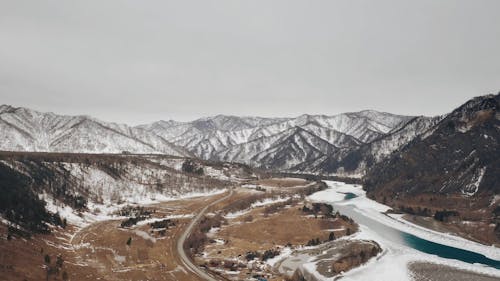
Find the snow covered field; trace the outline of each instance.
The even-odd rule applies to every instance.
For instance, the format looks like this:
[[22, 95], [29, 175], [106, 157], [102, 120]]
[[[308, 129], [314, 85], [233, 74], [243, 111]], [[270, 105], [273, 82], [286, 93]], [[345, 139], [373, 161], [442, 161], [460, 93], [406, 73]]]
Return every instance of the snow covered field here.
[[[478, 264], [471, 264], [461, 261], [443, 258], [418, 251], [401, 243], [395, 242], [387, 238], [383, 233], [379, 233], [360, 223], [360, 231], [346, 239], [362, 239], [373, 240], [379, 243], [383, 249], [382, 254], [360, 267], [345, 273], [343, 280], [359, 280], [384, 281], [395, 280], [399, 281], [406, 280], [412, 280], [411, 274], [407, 268], [408, 263], [415, 262], [431, 262], [450, 266], [479, 273], [488, 274], [500, 278], [500, 270]], [[326, 181], [329, 188], [311, 195], [308, 199], [318, 202], [331, 203], [335, 205], [350, 206], [356, 211], [369, 218], [388, 226], [436, 243], [469, 250], [482, 254], [493, 259], [500, 259], [500, 249], [483, 245], [449, 234], [436, 232], [407, 222], [399, 216], [394, 215], [390, 217], [381, 213], [391, 208], [366, 197], [365, 193], [359, 185], [353, 185], [340, 182]], [[348, 200], [344, 200], [346, 193], [353, 193], [358, 197]], [[314, 270], [314, 267], [306, 267], [310, 270]]]

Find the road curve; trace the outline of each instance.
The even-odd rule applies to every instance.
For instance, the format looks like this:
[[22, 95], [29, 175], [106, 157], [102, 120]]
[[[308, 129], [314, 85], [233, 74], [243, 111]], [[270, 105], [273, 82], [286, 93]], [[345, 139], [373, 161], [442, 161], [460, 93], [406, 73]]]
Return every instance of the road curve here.
[[210, 281], [219, 281], [218, 279], [211, 275], [194, 264], [191, 260], [186, 254], [183, 246], [187, 238], [191, 233], [193, 229], [198, 223], [201, 218], [210, 207], [223, 201], [227, 199], [233, 195], [233, 189], [231, 188], [229, 194], [217, 200], [206, 206], [195, 216], [186, 229], [181, 235], [177, 242], [177, 251], [182, 262], [185, 267], [194, 274], [205, 280]]

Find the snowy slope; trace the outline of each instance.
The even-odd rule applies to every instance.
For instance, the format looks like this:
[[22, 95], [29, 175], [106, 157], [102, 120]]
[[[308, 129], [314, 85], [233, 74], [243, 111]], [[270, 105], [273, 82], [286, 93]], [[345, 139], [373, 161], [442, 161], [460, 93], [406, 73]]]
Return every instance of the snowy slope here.
[[0, 130], [4, 133], [0, 141], [0, 150], [17, 151], [73, 152], [90, 153], [121, 153], [125, 151], [133, 153], [157, 153], [181, 156], [195, 156], [201, 159], [244, 163], [267, 169], [339, 175], [362, 175], [369, 166], [379, 161], [411, 140], [432, 123], [431, 118], [402, 116], [369, 110], [328, 116], [324, 115], [302, 115], [295, 118], [277, 118], [243, 117], [219, 115], [197, 119], [191, 122], [163, 121], [132, 127], [122, 124], [108, 123], [86, 116], [63, 116], [50, 113], [43, 113], [24, 108], [17, 108], [0, 105]]
[[440, 121], [444, 117], [440, 116], [431, 118], [422, 116], [413, 118], [407, 122], [387, 133], [369, 143], [358, 146], [344, 147], [333, 153], [321, 157], [310, 163], [305, 163], [296, 167], [296, 172], [304, 172], [316, 174], [326, 174], [344, 176], [352, 176], [361, 177], [373, 165], [382, 161], [392, 153], [400, 149], [418, 136], [425, 133]]
[[406, 193], [419, 192], [429, 192], [447, 194], [454, 193], [466, 196], [472, 196], [482, 193], [489, 193], [489, 197], [499, 193], [498, 179], [500, 163], [498, 150], [500, 135], [500, 94], [477, 97], [467, 102], [443, 118], [421, 136], [414, 139], [401, 149], [392, 154], [388, 160], [377, 165], [367, 176], [367, 190], [384, 190], [394, 192], [402, 190]]
[[[359, 112], [340, 114], [332, 116], [320, 115], [304, 115], [294, 118], [270, 118], [226, 116], [220, 115], [213, 117], [202, 118], [194, 121], [181, 123], [170, 121], [161, 121], [139, 127], [159, 135], [177, 145], [185, 148], [200, 158], [206, 159], [245, 163], [258, 167], [277, 170], [287, 170], [301, 172], [308, 171], [322, 173], [328, 170], [310, 164], [316, 163], [320, 164], [327, 159], [334, 159], [338, 162], [348, 155], [349, 151], [356, 150], [389, 134], [393, 131], [406, 125], [413, 117], [403, 116], [380, 112], [367, 110]], [[376, 156], [379, 159], [400, 146], [403, 138], [399, 138], [397, 143], [391, 145], [388, 141], [380, 145], [385, 150]], [[405, 140], [416, 134], [411, 132]], [[329, 171], [328, 173], [337, 173], [337, 171]], [[302, 130], [299, 134], [298, 129]]]
[[135, 153], [160, 153], [179, 156], [190, 156], [189, 152], [172, 144], [155, 134], [143, 129], [130, 127], [122, 124], [108, 123], [86, 116], [64, 116], [51, 113], [44, 113], [24, 108], [16, 108], [4, 105], [0, 107], [0, 130], [2, 134], [0, 141], [0, 150], [15, 151], [71, 152], [86, 153], [120, 153], [124, 151]]
[[[25, 198], [33, 194], [41, 200], [47, 203], [46, 207], [52, 212], [63, 211], [69, 222], [74, 223], [80, 221], [78, 213], [83, 212], [99, 216], [120, 208], [127, 204], [148, 204], [196, 194], [220, 192], [236, 182], [240, 182], [253, 176], [253, 172], [243, 165], [231, 164], [213, 164], [186, 158], [158, 155], [113, 155], [79, 154], [23, 153], [1, 152], [0, 157], [0, 169], [3, 173], [2, 190], [7, 193], [7, 198], [13, 194], [20, 198]], [[202, 169], [203, 173], [191, 173], [183, 171], [181, 167], [185, 161], [189, 161]], [[0, 209], [0, 212], [16, 213], [24, 209], [26, 204], [13, 204], [10, 210]], [[19, 217], [18, 221], [23, 221], [23, 217]]]

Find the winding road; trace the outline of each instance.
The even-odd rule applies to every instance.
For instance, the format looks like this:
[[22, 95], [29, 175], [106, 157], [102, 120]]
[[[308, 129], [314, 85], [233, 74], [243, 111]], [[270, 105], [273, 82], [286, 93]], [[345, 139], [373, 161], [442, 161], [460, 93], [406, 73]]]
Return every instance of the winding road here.
[[209, 208], [229, 198], [233, 195], [233, 189], [230, 189], [229, 194], [217, 200], [206, 206], [195, 216], [186, 229], [181, 235], [177, 242], [177, 251], [181, 260], [183, 264], [187, 269], [201, 278], [208, 281], [220, 281], [216, 277], [203, 270], [193, 263], [189, 257], [186, 254], [183, 246], [187, 238], [191, 233], [194, 228]]

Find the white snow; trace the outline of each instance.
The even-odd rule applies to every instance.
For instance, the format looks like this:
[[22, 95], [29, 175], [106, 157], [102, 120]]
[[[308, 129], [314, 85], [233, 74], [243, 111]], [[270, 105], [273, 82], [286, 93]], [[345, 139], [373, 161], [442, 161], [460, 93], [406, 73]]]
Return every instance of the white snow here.
[[264, 206], [271, 205], [277, 203], [284, 202], [290, 199], [290, 197], [279, 197], [277, 198], [267, 198], [263, 200], [255, 202], [251, 204], [251, 208], [261, 207]]
[[478, 191], [483, 177], [486, 171], [486, 167], [482, 167], [484, 168], [479, 169], [477, 173], [472, 177], [471, 181], [472, 182], [463, 188], [463, 193], [467, 195], [468, 196], [472, 196]]
[[137, 222], [136, 226], [141, 226], [156, 222], [161, 221], [168, 219], [178, 219], [191, 218], [195, 215], [191, 214], [180, 214], [178, 215], [169, 215], [164, 217], [158, 218], [151, 218]]
[[280, 250], [280, 254], [274, 257], [267, 260], [266, 261], [267, 264], [271, 266], [273, 266], [279, 261], [289, 256], [292, 252], [291, 248], [287, 247], [285, 247]]
[[42, 194], [38, 197], [46, 202], [45, 208], [50, 212], [59, 214], [61, 218], [66, 218], [67, 222], [67, 223], [82, 227], [86, 225], [85, 219], [82, 217], [78, 216], [76, 211], [70, 207], [69, 206], [60, 204], [61, 205], [56, 205], [55, 200], [46, 194]]
[[250, 212], [252, 210], [248, 209], [245, 209], [247, 210], [242, 210], [234, 212], [229, 213], [225, 215], [224, 214], [224, 218], [229, 219], [234, 219], [246, 214]]
[[277, 197], [275, 198], [266, 198], [262, 200], [258, 201], [255, 202], [251, 204], [250, 208], [234, 212], [228, 213], [224, 216], [224, 218], [229, 219], [234, 219], [249, 213], [252, 209], [265, 206], [270, 205], [277, 203], [284, 202], [290, 199], [292, 197]]
[[122, 256], [115, 254], [114, 257], [115, 261], [118, 261], [116, 262], [122, 263], [126, 261], [126, 256]]
[[344, 202], [345, 205], [356, 205], [359, 209], [371, 212], [385, 212], [390, 209], [390, 207], [377, 202], [366, 197], [366, 193], [360, 185], [356, 185], [346, 184], [342, 182], [330, 181], [325, 181], [330, 188], [322, 191], [317, 192], [308, 197], [312, 201], [328, 203], [331, 202], [339, 202], [344, 200], [346, 193], [354, 193], [357, 197]]
[[156, 238], [153, 237], [146, 232], [141, 230], [134, 230], [134, 233], [142, 238], [146, 240], [150, 240], [151, 242], [156, 243]]

